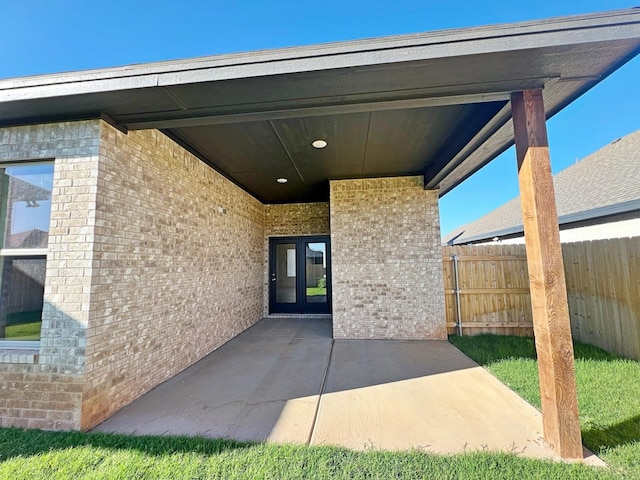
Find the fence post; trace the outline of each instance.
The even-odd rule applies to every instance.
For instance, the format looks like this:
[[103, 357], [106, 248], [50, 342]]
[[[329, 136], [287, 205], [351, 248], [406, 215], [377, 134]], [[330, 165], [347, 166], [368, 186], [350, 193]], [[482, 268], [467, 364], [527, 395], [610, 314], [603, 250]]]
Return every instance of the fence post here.
[[458, 254], [454, 254], [450, 257], [453, 262], [454, 270], [454, 291], [456, 298], [456, 322], [455, 326], [457, 327], [459, 336], [462, 336], [462, 320], [461, 309], [460, 294], [458, 262]]

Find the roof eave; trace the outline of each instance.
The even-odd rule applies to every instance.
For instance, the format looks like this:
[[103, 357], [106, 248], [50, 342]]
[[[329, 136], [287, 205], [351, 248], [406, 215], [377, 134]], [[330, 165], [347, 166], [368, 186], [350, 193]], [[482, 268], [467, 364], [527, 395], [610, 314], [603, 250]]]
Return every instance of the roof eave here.
[[596, 14], [556, 18], [513, 24], [440, 31], [312, 46], [259, 51], [186, 60], [133, 65], [121, 67], [0, 80], [0, 102], [23, 100], [61, 96], [224, 80], [379, 65], [525, 49], [637, 38], [637, 27], [640, 23], [640, 9], [628, 9]]

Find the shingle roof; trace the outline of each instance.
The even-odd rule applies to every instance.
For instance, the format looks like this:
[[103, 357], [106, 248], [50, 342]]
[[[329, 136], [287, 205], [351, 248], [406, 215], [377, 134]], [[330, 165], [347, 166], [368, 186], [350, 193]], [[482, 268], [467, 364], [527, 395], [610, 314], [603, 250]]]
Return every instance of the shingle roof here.
[[[555, 175], [554, 185], [560, 225], [572, 222], [640, 209], [640, 129], [609, 144]], [[443, 243], [462, 244], [521, 232], [523, 231], [520, 199], [517, 197], [475, 221], [457, 228], [443, 238]]]

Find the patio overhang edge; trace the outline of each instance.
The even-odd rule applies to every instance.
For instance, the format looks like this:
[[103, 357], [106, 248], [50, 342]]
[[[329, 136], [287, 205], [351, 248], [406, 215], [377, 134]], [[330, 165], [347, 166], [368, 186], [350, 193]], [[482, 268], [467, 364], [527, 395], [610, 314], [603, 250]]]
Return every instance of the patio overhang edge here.
[[[506, 105], [460, 149], [458, 145], [427, 164], [425, 174], [425, 188], [438, 189], [442, 196], [513, 144], [510, 104], [506, 100], [512, 92], [543, 88], [549, 118], [640, 52], [640, 9], [617, 11], [512, 24], [433, 32], [419, 34], [201, 58], [4, 80], [0, 81], [0, 104], [34, 105], [48, 99], [62, 98], [65, 104], [80, 110], [85, 99], [111, 92], [123, 96], [144, 90], [154, 90], [170, 98], [175, 107], [171, 112], [138, 112], [131, 114], [114, 115], [106, 103], [103, 108], [71, 113], [59, 107], [43, 116], [20, 117], [0, 114], [0, 126], [101, 117], [111, 118], [111, 123], [122, 129], [156, 128], [165, 131], [183, 126], [207, 125], [373, 111], [504, 101]], [[529, 78], [512, 79], [499, 85], [472, 83], [464, 86], [447, 84], [439, 88], [433, 86], [411, 92], [364, 92], [350, 99], [326, 96], [304, 101], [294, 95], [285, 100], [269, 104], [237, 104], [232, 108], [188, 108], [168, 92], [167, 87], [223, 82], [234, 79], [261, 78], [278, 78], [305, 73], [313, 76], [325, 71], [340, 72], [355, 69], [376, 74], [378, 68], [401, 69], [426, 60], [437, 62], [481, 56], [484, 61], [504, 52], [535, 52], [548, 48], [572, 49], [577, 46], [604, 43], [629, 46], [624, 57], [612, 55], [609, 71], [591, 76], [572, 77], [535, 73]], [[206, 151], [199, 154], [206, 161]]]

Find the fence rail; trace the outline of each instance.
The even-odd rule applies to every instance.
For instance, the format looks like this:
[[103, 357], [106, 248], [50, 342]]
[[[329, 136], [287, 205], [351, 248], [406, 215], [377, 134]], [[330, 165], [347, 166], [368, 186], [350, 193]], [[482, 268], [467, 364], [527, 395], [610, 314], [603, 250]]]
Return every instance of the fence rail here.
[[[597, 345], [615, 353], [640, 360], [640, 237], [562, 244], [568, 297], [568, 303], [573, 335], [576, 340]], [[475, 246], [443, 246], [443, 257], [447, 326], [450, 333], [456, 332], [457, 312], [452, 255], [458, 255], [460, 306], [460, 317], [464, 334], [492, 333], [528, 336], [533, 335], [533, 329], [525, 249], [524, 245], [479, 245]]]

